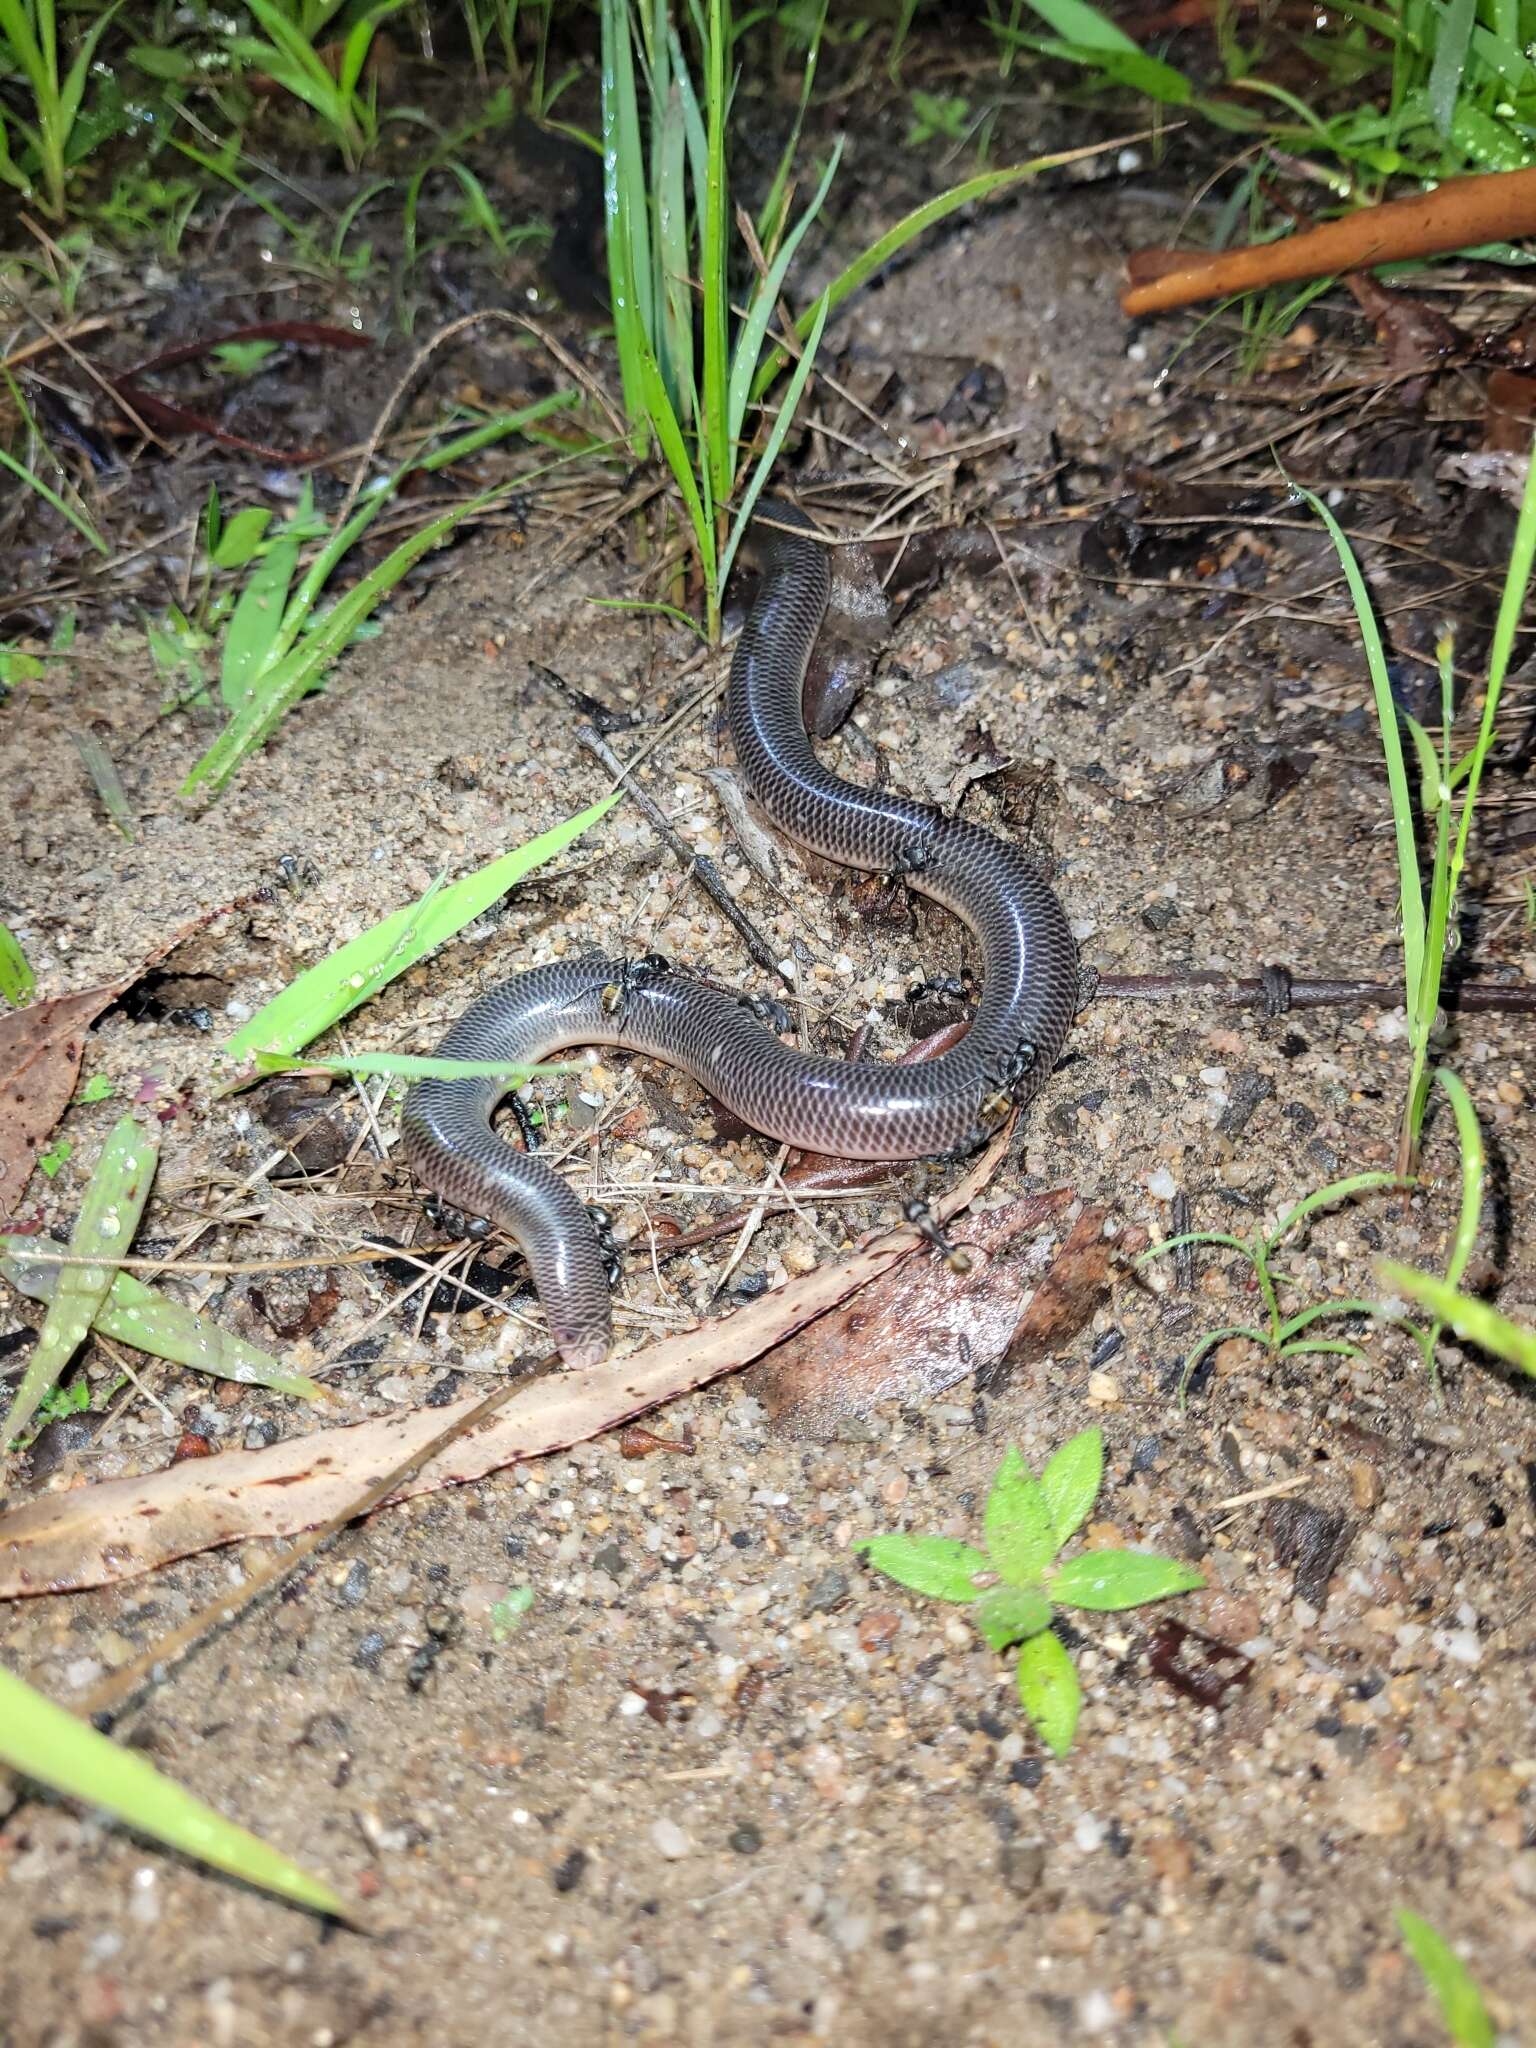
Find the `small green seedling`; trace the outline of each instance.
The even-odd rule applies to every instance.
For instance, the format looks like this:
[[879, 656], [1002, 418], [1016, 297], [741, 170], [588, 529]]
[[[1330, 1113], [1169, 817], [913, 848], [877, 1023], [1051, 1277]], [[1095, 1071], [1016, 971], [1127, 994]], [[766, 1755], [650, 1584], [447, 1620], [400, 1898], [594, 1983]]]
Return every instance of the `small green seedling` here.
[[1068, 1441], [1052, 1456], [1037, 1480], [1013, 1446], [1006, 1450], [983, 1509], [986, 1552], [947, 1537], [894, 1533], [870, 1538], [855, 1546], [873, 1565], [904, 1586], [929, 1596], [968, 1605], [975, 1625], [992, 1648], [1002, 1652], [1019, 1645], [1016, 1675], [1020, 1701], [1045, 1743], [1060, 1758], [1071, 1748], [1081, 1703], [1080, 1685], [1070, 1655], [1050, 1626], [1056, 1605], [1110, 1613], [1202, 1587], [1202, 1575], [1176, 1560], [1129, 1548], [1090, 1550], [1059, 1564], [1057, 1555], [1085, 1521], [1103, 1483], [1103, 1433], [1091, 1427]]
[[[413, 458], [362, 496], [361, 505], [329, 529], [317, 522], [308, 483], [293, 516], [270, 538], [253, 539], [254, 526], [242, 531], [239, 548], [250, 547], [255, 566], [231, 613], [222, 659], [220, 689], [230, 720], [186, 777], [181, 793], [220, 790], [247, 754], [261, 744], [294, 703], [321, 684], [330, 665], [359, 636], [374, 611], [428, 551], [442, 542], [463, 520], [478, 515], [513, 486], [511, 479], [449, 509], [420, 527], [327, 607], [320, 602], [333, 573], [410, 473], [436, 471], [514, 433], [522, 432], [575, 402], [574, 391], [563, 390], [481, 423], [427, 454]], [[242, 515], [221, 526], [212, 503], [205, 517], [211, 552], [232, 546]], [[325, 541], [302, 575], [297, 574], [302, 545], [323, 535]]]
[[520, 1627], [533, 1604], [535, 1595], [532, 1586], [526, 1584], [511, 1588], [506, 1595], [493, 1606], [490, 1612], [490, 1621], [494, 1640], [499, 1643], [505, 1640]]
[[93, 1103], [112, 1098], [114, 1091], [113, 1084], [105, 1074], [99, 1073], [92, 1076], [75, 1098], [79, 1103]]
[[241, 341], [230, 341], [217, 345], [211, 352], [213, 359], [222, 371], [234, 378], [242, 380], [252, 377], [279, 348], [276, 342], [264, 339], [253, 339]]
[[1152, 1246], [1137, 1261], [1138, 1266], [1190, 1244], [1227, 1247], [1250, 1261], [1267, 1316], [1266, 1325], [1227, 1325], [1203, 1335], [1184, 1358], [1179, 1385], [1180, 1404], [1185, 1401], [1189, 1380], [1205, 1355], [1228, 1338], [1243, 1337], [1264, 1348], [1273, 1360], [1315, 1352], [1360, 1358], [1360, 1347], [1347, 1339], [1326, 1339], [1310, 1334], [1320, 1322], [1350, 1316], [1365, 1316], [1392, 1321], [1409, 1332], [1425, 1354], [1426, 1369], [1433, 1372], [1433, 1349], [1417, 1326], [1368, 1301], [1356, 1299], [1330, 1300], [1287, 1313], [1280, 1305], [1280, 1290], [1290, 1285], [1290, 1276], [1276, 1269], [1272, 1261], [1279, 1246], [1306, 1219], [1318, 1211], [1373, 1188], [1403, 1185], [1395, 1176], [1376, 1172], [1355, 1175], [1314, 1191], [1288, 1210], [1271, 1233], [1257, 1227], [1248, 1239], [1220, 1231], [1182, 1233]]
[[73, 1153], [73, 1143], [67, 1139], [58, 1139], [50, 1149], [39, 1157], [38, 1164], [42, 1172], [50, 1179], [55, 1178]]
[[1439, 2006], [1448, 2033], [1459, 2048], [1495, 2048], [1496, 2032], [1476, 1981], [1444, 1937], [1427, 1921], [1406, 1909], [1399, 1909], [1396, 1916], [1403, 1940]]
[[958, 143], [964, 140], [969, 113], [969, 101], [961, 96], [938, 96], [915, 88], [910, 95], [912, 117], [906, 136], [908, 147], [915, 147], [934, 139], [942, 139]]

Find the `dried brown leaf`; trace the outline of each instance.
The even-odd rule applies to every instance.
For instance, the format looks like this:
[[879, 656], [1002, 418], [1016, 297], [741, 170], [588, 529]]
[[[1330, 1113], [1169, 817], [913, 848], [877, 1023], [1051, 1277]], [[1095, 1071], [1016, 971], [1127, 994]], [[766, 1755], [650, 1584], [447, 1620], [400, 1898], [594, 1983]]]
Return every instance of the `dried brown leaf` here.
[[[378, 1482], [415, 1457], [482, 1405], [478, 1398], [288, 1440], [259, 1451], [187, 1460], [155, 1473], [46, 1496], [0, 1518], [0, 1597], [73, 1590], [137, 1576], [175, 1558], [255, 1536], [286, 1536], [346, 1513]], [[748, 1363], [870, 1283], [925, 1244], [919, 1233], [906, 1227], [866, 1243], [848, 1259], [806, 1275], [720, 1322], [705, 1324], [623, 1359], [578, 1372], [554, 1372], [532, 1382], [478, 1428], [454, 1442], [391, 1496], [392, 1500], [478, 1478], [519, 1460], [542, 1456], [600, 1434]], [[958, 1185], [937, 1206], [944, 1219], [957, 1215], [982, 1191], [1006, 1153], [1011, 1121]]]

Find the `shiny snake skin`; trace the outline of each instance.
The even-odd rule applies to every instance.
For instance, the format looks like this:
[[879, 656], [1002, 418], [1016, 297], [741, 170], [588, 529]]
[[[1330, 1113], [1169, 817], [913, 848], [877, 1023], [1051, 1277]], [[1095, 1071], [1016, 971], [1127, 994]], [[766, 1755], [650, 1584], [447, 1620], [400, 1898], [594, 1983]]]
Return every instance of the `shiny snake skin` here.
[[[774, 503], [756, 527], [764, 578], [733, 658], [728, 693], [728, 722], [744, 783], [772, 822], [802, 846], [856, 868], [898, 874], [966, 921], [981, 944], [982, 997], [964, 1040], [927, 1064], [901, 1067], [815, 1056], [786, 1046], [774, 1033], [776, 1006], [713, 989], [655, 956], [566, 960], [520, 974], [476, 1001], [442, 1040], [439, 1057], [533, 1064], [571, 1045], [620, 1045], [683, 1069], [752, 1128], [779, 1141], [834, 1157], [893, 1162], [960, 1153], [980, 1144], [1014, 1104], [1027, 1101], [1054, 1066], [1074, 1014], [1078, 988], [1077, 953], [1064, 911], [1033, 861], [1014, 846], [901, 795], [857, 787], [817, 760], [802, 720], [802, 682], [827, 610], [831, 585], [827, 552], [800, 513]], [[610, 1248], [601, 1241], [606, 1216], [588, 1211], [558, 1173], [498, 1137], [489, 1119], [504, 1086], [494, 1079], [421, 1080], [407, 1094], [403, 1118], [405, 1152], [418, 1177], [458, 1209], [494, 1221], [522, 1246], [559, 1352], [570, 1366], [598, 1362], [611, 1343]]]

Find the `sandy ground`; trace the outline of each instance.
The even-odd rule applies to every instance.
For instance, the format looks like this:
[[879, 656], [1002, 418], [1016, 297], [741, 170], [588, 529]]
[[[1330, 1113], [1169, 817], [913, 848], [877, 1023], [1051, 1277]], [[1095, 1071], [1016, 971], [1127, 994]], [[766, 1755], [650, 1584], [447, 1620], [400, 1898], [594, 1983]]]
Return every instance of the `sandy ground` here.
[[[117, 2043], [939, 2043], [1429, 2048], [1443, 2038], [1392, 1922], [1409, 1905], [1462, 1944], [1513, 2042], [1536, 1989], [1536, 1737], [1531, 1718], [1535, 1438], [1530, 1395], [1451, 1353], [1438, 1407], [1408, 1346], [1367, 1333], [1362, 1357], [1268, 1362], [1230, 1346], [1184, 1414], [1172, 1395], [1179, 1360], [1200, 1332], [1254, 1311], [1240, 1265], [1203, 1258], [1193, 1294], [1122, 1288], [1080, 1336], [988, 1399], [891, 1400], [818, 1442], [787, 1435], [730, 1379], [656, 1421], [695, 1449], [627, 1462], [611, 1440], [376, 1518], [183, 1668], [133, 1722], [133, 1738], [196, 1790], [365, 1903], [369, 1936], [330, 1929], [35, 1796], [0, 1828], [0, 2034], [12, 2048]], [[346, 1174], [251, 1180], [275, 1146], [246, 1099], [210, 1100], [215, 1039], [309, 962], [415, 893], [554, 823], [604, 787], [566, 708], [527, 676], [537, 658], [582, 688], [662, 714], [707, 678], [679, 635], [588, 606], [632, 587], [615, 552], [531, 584], [554, 539], [535, 519], [529, 541], [479, 539], [293, 718], [217, 807], [194, 817], [173, 791], [208, 730], [197, 713], [152, 723], [161, 692], [135, 635], [93, 637], [3, 718], [4, 778], [21, 836], [0, 889], [49, 995], [120, 974], [184, 918], [250, 894], [289, 852], [314, 862], [315, 881], [221, 919], [171, 962], [215, 1024], [107, 1015], [86, 1056], [120, 1098], [70, 1111], [73, 1159], [31, 1195], [50, 1222], [71, 1217], [101, 1136], [144, 1074], [189, 1092], [166, 1135], [148, 1238], [167, 1243], [204, 1217], [203, 1258], [314, 1257], [312, 1270], [264, 1283], [279, 1321], [362, 1230], [418, 1227], [405, 1178], [368, 1144]], [[975, 720], [1045, 791], [1035, 813], [1087, 959], [1102, 970], [1393, 971], [1394, 871], [1370, 733], [1339, 718], [1365, 699], [1353, 659], [1286, 661], [1283, 623], [1211, 650], [1222, 627], [1076, 578], [1060, 546], [1030, 570], [1027, 618], [1004, 579], [953, 579], [902, 620], [861, 724], [828, 758], [930, 797], [952, 795]], [[1241, 1229], [1333, 1175], [1387, 1163], [1407, 1059], [1390, 1017], [1339, 1010], [1284, 1017], [1095, 1003], [998, 1190], [1064, 1186], [1160, 1236], [1177, 1185], [1204, 1227]], [[958, 1618], [867, 1573], [850, 1546], [891, 1526], [973, 1534], [991, 1470], [1010, 1441], [1035, 1462], [1091, 1420], [1108, 1441], [1101, 1523], [1199, 1563], [1209, 1582], [1178, 1614], [1252, 1655], [1252, 1677], [1217, 1709], [1184, 1699], [1148, 1669], [1148, 1614], [1079, 1618], [1085, 1716], [1070, 1760], [1047, 1759], [1017, 1711], [1008, 1670]], [[856, 308], [845, 334], [868, 346], [981, 356], [1004, 373], [1021, 472], [1050, 467], [1050, 436], [1113, 469], [1157, 426], [1161, 394], [1111, 306], [1128, 214], [1088, 192], [1039, 199], [950, 240]], [[472, 993], [521, 964], [618, 937], [759, 985], [731, 934], [625, 806], [552, 871], [352, 1021], [348, 1043], [424, 1050]], [[845, 1034], [880, 998], [960, 959], [952, 924], [861, 921], [842, 881], [783, 856], [782, 897], [749, 877], [705, 772], [718, 756], [702, 709], [647, 764], [647, 787], [799, 968], [810, 1030]], [[644, 1219], [661, 1208], [691, 1225], [721, 1204], [634, 1183], [757, 1186], [764, 1149], [715, 1145], [691, 1085], [614, 1060], [601, 1074], [596, 1174], [632, 1243], [624, 1337], [673, 1329], [710, 1302], [725, 1246], [649, 1274]], [[324, 1368], [343, 1420], [481, 1384], [503, 1355], [540, 1351], [530, 1322], [378, 1315], [397, 1287], [353, 1266], [331, 1323], [285, 1355]], [[33, 1600], [4, 1616], [6, 1661], [65, 1700], [241, 1576], [227, 1552], [88, 1596]], [[157, 1369], [152, 1389], [33, 1482], [53, 1487], [164, 1463], [181, 1428], [231, 1446], [313, 1426], [294, 1404]], [[1455, 1049], [1507, 1169], [1506, 1303], [1532, 1303], [1527, 1034], [1474, 1019]], [[1373, 1252], [1442, 1260], [1454, 1188], [1331, 1215], [1290, 1262], [1311, 1296], [1369, 1291]], [[824, 1203], [758, 1234], [743, 1269], [775, 1283], [891, 1210]], [[84, 724], [114, 748], [142, 829], [125, 847], [97, 816], [66, 731]], [[1299, 1582], [1270, 1514], [1277, 1497], [1341, 1517], [1337, 1563]], [[247, 1278], [194, 1283], [218, 1318], [271, 1345]], [[1254, 799], [1254, 749], [1301, 742], [1310, 766], [1294, 789]], [[521, 1628], [498, 1636], [489, 1610], [520, 1585], [535, 1595]], [[1017, 827], [984, 782], [966, 814]], [[1505, 931], [1489, 965], [1536, 966]]]

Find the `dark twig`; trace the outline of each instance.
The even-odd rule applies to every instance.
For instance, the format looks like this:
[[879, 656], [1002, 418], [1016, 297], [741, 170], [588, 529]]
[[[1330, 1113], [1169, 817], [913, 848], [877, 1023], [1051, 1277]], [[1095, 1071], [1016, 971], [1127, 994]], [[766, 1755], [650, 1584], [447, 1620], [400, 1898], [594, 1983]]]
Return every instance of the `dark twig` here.
[[755, 963], [793, 989], [793, 977], [785, 971], [771, 946], [730, 896], [711, 857], [696, 853], [673, 829], [661, 811], [633, 778], [629, 771], [590, 724], [577, 729], [577, 741], [625, 788], [649, 823], [738, 934]]
[[[1178, 1246], [1174, 1253], [1175, 1282], [1181, 1291], [1191, 1292], [1195, 1284], [1194, 1246], [1185, 1242]], [[1180, 1190], [1174, 1197], [1171, 1215], [1171, 1232], [1176, 1237], [1185, 1236], [1193, 1230], [1192, 1207], [1188, 1191]]]
[[638, 722], [633, 712], [616, 710], [598, 698], [572, 684], [557, 671], [543, 663], [531, 662], [530, 669], [554, 691], [568, 707], [585, 719], [594, 730], [603, 735], [618, 730], [631, 728]]
[[[1189, 995], [1207, 993], [1225, 1007], [1262, 1008], [1273, 1017], [1289, 1010], [1360, 1005], [1401, 1006], [1404, 993], [1399, 985], [1351, 978], [1329, 979], [1293, 978], [1286, 969], [1270, 967], [1259, 978], [1234, 978], [1223, 974], [1196, 972], [1166, 975], [1099, 975], [1092, 1000], [1130, 1000], [1169, 1004]], [[1536, 1015], [1536, 985], [1467, 981], [1445, 992], [1445, 1008], [1469, 1012], [1501, 1012]]]

